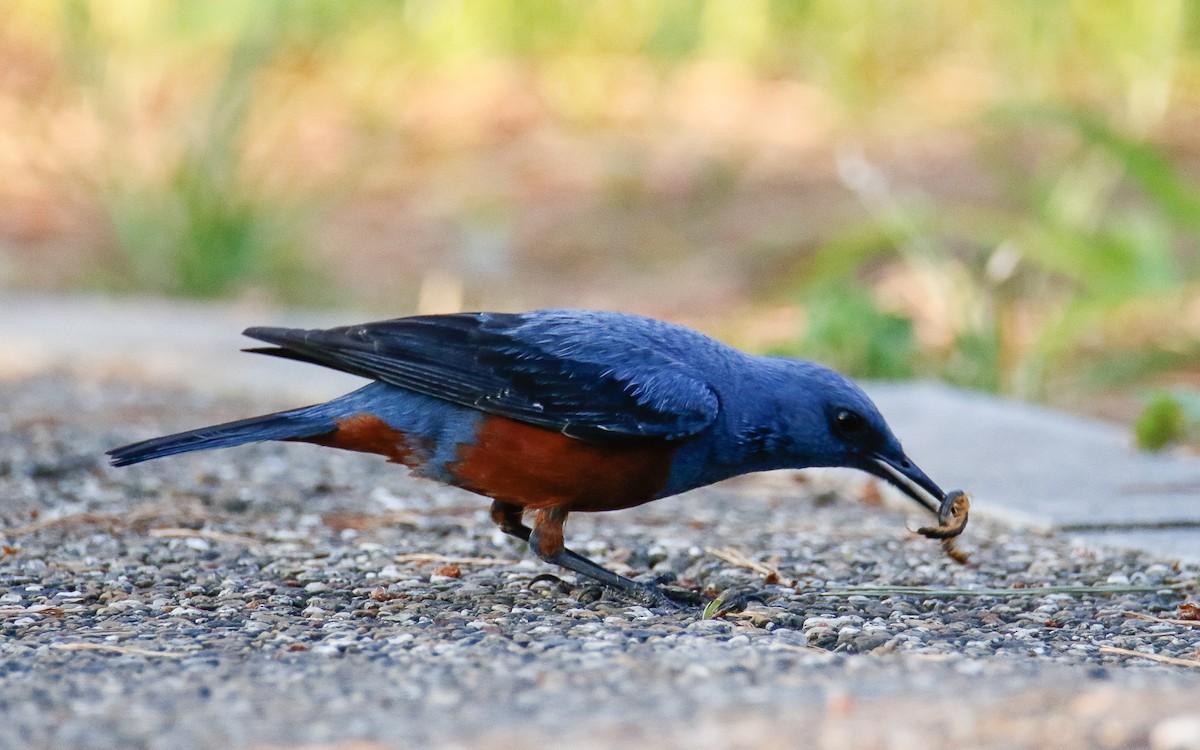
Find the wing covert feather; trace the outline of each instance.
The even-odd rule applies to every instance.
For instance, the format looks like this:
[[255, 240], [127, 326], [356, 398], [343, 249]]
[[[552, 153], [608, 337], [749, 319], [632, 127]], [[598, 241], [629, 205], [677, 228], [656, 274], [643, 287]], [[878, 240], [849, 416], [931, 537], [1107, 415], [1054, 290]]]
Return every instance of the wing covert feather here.
[[649, 319], [613, 314], [561, 311], [542, 311], [524, 314], [470, 313], [412, 317], [326, 330], [251, 328], [245, 334], [280, 348], [257, 348], [252, 351], [303, 360], [383, 381], [438, 398], [593, 441], [647, 438], [678, 440], [700, 432], [712, 423], [720, 406], [716, 395], [695, 368], [667, 347], [655, 346], [656, 340], [675, 332], [702, 338], [698, 333]]

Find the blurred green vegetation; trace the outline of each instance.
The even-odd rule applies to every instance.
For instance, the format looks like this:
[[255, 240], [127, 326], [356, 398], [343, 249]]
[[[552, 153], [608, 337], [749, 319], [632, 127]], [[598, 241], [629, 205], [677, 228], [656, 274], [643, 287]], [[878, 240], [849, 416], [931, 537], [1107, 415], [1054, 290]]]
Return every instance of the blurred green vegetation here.
[[[1182, 328], [1200, 273], [1200, 187], [1185, 179], [1158, 149], [1091, 116], [1061, 109], [1041, 107], [996, 110], [989, 120], [1004, 132], [992, 136], [1007, 145], [1019, 141], [1022, 131], [1061, 132], [1070, 139], [1051, 156], [1019, 170], [1007, 160], [996, 166], [1007, 192], [1003, 199], [986, 206], [944, 199], [933, 203], [890, 186], [884, 175], [862, 160], [845, 165], [846, 180], [870, 209], [871, 217], [844, 228], [818, 250], [799, 282], [817, 288], [833, 279], [857, 278], [869, 288], [868, 270], [906, 277], [913, 294], [887, 312], [935, 329], [927, 346], [911, 352], [913, 370], [967, 386], [1037, 398], [1062, 378], [1111, 387], [1136, 381], [1162, 365], [1180, 366], [1200, 360], [1189, 330]], [[839, 305], [843, 328], [873, 336], [871, 319], [885, 313], [877, 293], [873, 307]], [[889, 376], [866, 359], [844, 366], [865, 376]], [[818, 351], [826, 344], [810, 340], [820, 329], [812, 329], [800, 349]], [[1105, 355], [1118, 349], [1122, 363]]]
[[1175, 444], [1200, 442], [1200, 393], [1194, 389], [1174, 388], [1173, 389], [1152, 391], [1144, 396], [1144, 408], [1133, 426], [1136, 445], [1145, 450], [1159, 450]]
[[877, 379], [906, 379], [914, 375], [919, 354], [914, 337], [912, 320], [882, 311], [865, 288], [838, 280], [816, 285], [806, 291], [803, 304], [808, 316], [805, 336], [802, 343], [803, 355], [827, 364], [839, 370]]
[[[856, 376], [925, 377], [1032, 398], [1049, 398], [1056, 389], [1120, 389], [1199, 364], [1200, 201], [1195, 126], [1200, 114], [1200, 4], [1179, 0], [617, 0], [583, 4], [570, 0], [205, 0], [7, 2], [0, 17], [13, 56], [49, 60], [42, 85], [0, 90], [4, 112], [30, 112], [13, 131], [28, 149], [56, 153], [93, 189], [118, 253], [90, 263], [108, 287], [204, 297], [238, 295], [250, 287], [285, 302], [328, 304], [357, 291], [331, 269], [364, 264], [357, 277], [391, 303], [415, 287], [383, 284], [380, 257], [353, 231], [328, 239], [332, 218], [389, 190], [438, 217], [466, 248], [453, 271], [495, 285], [556, 263], [585, 277], [604, 265], [626, 267], [626, 276], [670, 273], [709, 247], [708, 269], [738, 268], [745, 299], [710, 314], [782, 303], [800, 308], [802, 326], [762, 346], [823, 359]], [[564, 200], [566, 184], [602, 217], [565, 212], [578, 229], [521, 238], [543, 215], [525, 206]], [[446, 252], [434, 242], [420, 254], [413, 220], [394, 231], [388, 274]], [[465, 166], [501, 152], [530, 172], [557, 170], [567, 175], [546, 187], [514, 168], [493, 180]], [[539, 242], [567, 247], [549, 261]], [[793, 186], [798, 175], [816, 185], [803, 192]], [[605, 154], [595, 168], [586, 148]]]
[[1134, 426], [1134, 432], [1137, 445], [1144, 450], [1159, 450], [1184, 439], [1188, 432], [1188, 419], [1180, 399], [1169, 393], [1156, 393], [1149, 399]]

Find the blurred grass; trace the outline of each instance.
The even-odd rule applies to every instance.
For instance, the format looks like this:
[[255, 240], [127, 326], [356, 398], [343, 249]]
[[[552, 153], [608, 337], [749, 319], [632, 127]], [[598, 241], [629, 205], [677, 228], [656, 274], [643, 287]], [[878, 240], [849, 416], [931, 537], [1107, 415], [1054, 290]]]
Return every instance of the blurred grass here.
[[[838, 305], [842, 329], [873, 335], [872, 319], [885, 314], [915, 323], [924, 345], [910, 352], [914, 371], [972, 387], [1041, 399], [1065, 380], [1076, 387], [1085, 382], [1119, 386], [1151, 375], [1158, 365], [1185, 366], [1199, 362], [1193, 340], [1195, 319], [1188, 311], [1195, 298], [1200, 245], [1200, 187], [1185, 179], [1159, 150], [1087, 114], [1039, 106], [998, 111], [989, 120], [1005, 131], [993, 137], [1017, 143], [1020, 129], [1041, 134], [1060, 129], [1071, 141], [1044, 163], [1006, 174], [1007, 199], [985, 207], [945, 200], [931, 206], [920, 196], [900, 193], [879, 170], [854, 155], [843, 158], [843, 178], [868, 206], [870, 217], [845, 228], [816, 253], [799, 280], [809, 289], [861, 275], [865, 269], [885, 278], [867, 304]], [[843, 366], [863, 376], [889, 376], [866, 358]], [[829, 345], [813, 339], [822, 328], [811, 325], [808, 337], [798, 343], [799, 352], [816, 353]], [[1138, 362], [1120, 366], [1104, 353], [1115, 350]]]
[[[153, 38], [203, 38], [221, 18], [236, 18], [236, 31], [207, 91], [188, 106], [178, 134], [144, 159], [144, 169], [131, 168], [130, 152], [121, 149], [105, 153], [99, 167], [100, 194], [119, 247], [128, 262], [107, 280], [112, 286], [194, 297], [218, 297], [246, 285], [264, 284], [282, 299], [311, 298], [320, 303], [319, 286], [304, 267], [306, 217], [316, 201], [271, 191], [246, 164], [246, 134], [259, 76], [277, 52], [285, 9], [281, 3], [263, 2], [249, 5], [235, 15], [208, 16], [214, 9], [187, 5], [148, 21], [141, 34]], [[133, 126], [129, 111], [118, 108], [113, 92], [134, 84], [118, 77], [113, 52], [103, 37], [102, 23], [92, 16], [96, 5], [73, 0], [64, 4], [68, 60], [83, 91], [88, 94], [107, 128], [117, 132]], [[142, 144], [128, 143], [133, 150]]]
[[[1200, 113], [1200, 5], [1182, 0], [928, 0], [615, 0], [585, 4], [564, 0], [272, 0], [114, 0], [107, 2], [14, 0], [0, 7], [0, 118], [0, 168], [12, 177], [0, 190], [4, 205], [44, 207], [0, 217], [0, 249], [41, 248], [55, 231], [92, 253], [65, 254], [64, 282], [207, 298], [255, 294], [311, 306], [353, 299], [401, 313], [432, 286], [453, 290], [439, 304], [506, 305], [590, 303], [678, 306], [688, 314], [740, 316], [751, 329], [758, 310], [784, 305], [797, 310], [799, 326], [777, 330], [759, 346], [824, 359], [853, 374], [876, 377], [930, 376], [973, 387], [1041, 399], [1063, 389], [1123, 388], [1199, 365], [1200, 200], [1195, 132]], [[104, 219], [102, 232], [53, 229], [86, 224], [94, 212]]]

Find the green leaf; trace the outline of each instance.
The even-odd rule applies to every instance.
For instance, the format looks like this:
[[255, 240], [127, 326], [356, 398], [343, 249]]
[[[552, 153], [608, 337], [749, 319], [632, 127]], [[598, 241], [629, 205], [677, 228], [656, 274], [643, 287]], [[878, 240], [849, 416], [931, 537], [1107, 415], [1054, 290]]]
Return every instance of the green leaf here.
[[717, 613], [724, 604], [724, 600], [718, 597], [710, 601], [705, 607], [700, 618], [703, 620], [713, 619]]

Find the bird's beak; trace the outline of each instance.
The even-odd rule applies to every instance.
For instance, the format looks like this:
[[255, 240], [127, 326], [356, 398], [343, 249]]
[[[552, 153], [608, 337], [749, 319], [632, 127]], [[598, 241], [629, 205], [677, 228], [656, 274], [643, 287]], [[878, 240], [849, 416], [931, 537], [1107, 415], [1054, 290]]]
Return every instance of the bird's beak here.
[[887, 481], [934, 514], [938, 514], [945, 494], [916, 464], [906, 457], [902, 455], [897, 459], [875, 454], [864, 459], [862, 468], [868, 472]]

